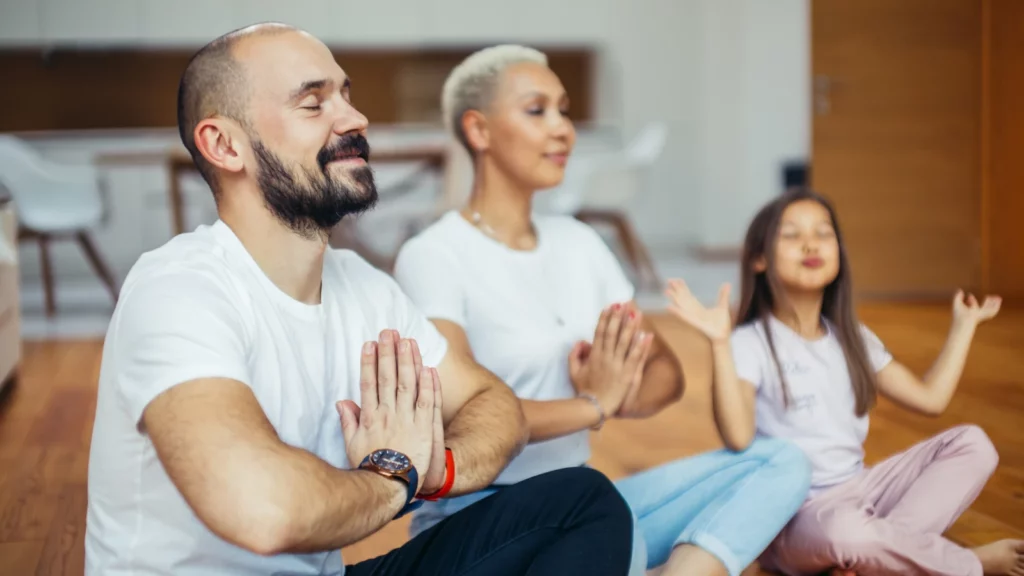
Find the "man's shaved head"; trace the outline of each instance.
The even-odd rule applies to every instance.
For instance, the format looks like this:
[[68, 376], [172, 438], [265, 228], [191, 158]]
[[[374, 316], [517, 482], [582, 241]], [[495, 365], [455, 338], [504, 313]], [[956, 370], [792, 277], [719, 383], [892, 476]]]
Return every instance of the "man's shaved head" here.
[[345, 216], [372, 208], [378, 196], [368, 163], [369, 147], [365, 137], [367, 119], [353, 106], [350, 98], [351, 82], [326, 45], [304, 31], [287, 25], [273, 23], [250, 26], [222, 35], [194, 54], [181, 78], [178, 96], [178, 121], [180, 137], [215, 196], [219, 211], [243, 209], [256, 199], [281, 222], [302, 236], [323, 238]]
[[181, 78], [178, 91], [177, 116], [180, 137], [201, 174], [215, 194], [219, 191], [215, 171], [198, 150], [194, 134], [196, 127], [203, 119], [218, 116], [233, 120], [250, 132], [251, 126], [247, 111], [249, 88], [243, 63], [236, 57], [237, 45], [246, 38], [277, 34], [298, 30], [285, 24], [267, 23], [245, 27], [220, 36], [203, 47], [191, 58]]

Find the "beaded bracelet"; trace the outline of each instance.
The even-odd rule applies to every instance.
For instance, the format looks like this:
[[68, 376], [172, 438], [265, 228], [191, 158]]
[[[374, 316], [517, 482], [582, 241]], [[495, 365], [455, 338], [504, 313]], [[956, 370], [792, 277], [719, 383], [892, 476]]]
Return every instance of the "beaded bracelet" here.
[[584, 398], [591, 402], [597, 410], [600, 416], [599, 422], [590, 429], [596, 430], [600, 430], [605, 422], [606, 416], [603, 408], [595, 396], [589, 393], [583, 392], [577, 394], [577, 397]]

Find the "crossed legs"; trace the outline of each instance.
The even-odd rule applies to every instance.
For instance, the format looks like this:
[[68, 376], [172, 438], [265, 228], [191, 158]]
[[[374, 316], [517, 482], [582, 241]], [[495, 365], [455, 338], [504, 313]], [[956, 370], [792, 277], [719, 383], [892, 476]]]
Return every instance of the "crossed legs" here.
[[1024, 546], [1015, 541], [1004, 541], [974, 550], [962, 548], [941, 535], [975, 499], [996, 467], [998, 455], [984, 432], [976, 426], [958, 426], [941, 433], [866, 470], [856, 478], [811, 498], [800, 510], [767, 551], [762, 561], [765, 566], [794, 576], [816, 574], [832, 569], [842, 573], [869, 574], [903, 574], [979, 576], [983, 574], [1024, 574]]

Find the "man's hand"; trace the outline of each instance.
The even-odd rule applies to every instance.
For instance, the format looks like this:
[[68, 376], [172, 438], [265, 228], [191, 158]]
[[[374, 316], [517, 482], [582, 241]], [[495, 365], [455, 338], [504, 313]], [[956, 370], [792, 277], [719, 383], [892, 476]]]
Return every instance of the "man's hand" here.
[[[423, 480], [420, 494], [430, 494], [435, 492], [443, 486], [446, 476], [446, 449], [444, 433], [443, 409], [443, 397], [439, 375], [435, 367], [427, 368], [432, 376], [434, 395], [433, 444], [431, 452], [431, 457], [429, 465], [423, 476]], [[422, 359], [418, 344], [415, 340], [410, 339], [413, 355], [414, 364], [417, 374], [424, 374]]]
[[444, 425], [442, 411], [442, 394], [439, 375], [435, 368], [428, 369], [432, 376], [434, 391], [433, 443], [430, 464], [422, 485], [421, 493], [427, 495], [435, 493], [443, 487], [446, 477], [446, 450]]
[[[443, 486], [446, 476], [446, 461], [443, 413], [443, 396], [440, 383], [440, 378], [436, 369], [432, 367], [427, 369], [431, 374], [433, 382], [434, 396], [433, 443], [429, 468], [425, 471], [420, 494], [430, 494], [435, 492]], [[418, 375], [423, 373], [422, 357], [416, 340], [411, 340], [414, 364]]]
[[417, 470], [419, 483], [417, 491], [423, 486], [431, 461], [435, 414], [435, 390], [438, 386], [430, 369], [417, 369], [411, 340], [398, 338], [397, 332], [386, 330], [381, 333], [379, 343], [367, 342], [363, 347], [360, 382], [361, 392], [361, 407], [348, 400], [337, 403], [350, 464], [356, 469], [364, 458], [375, 450], [386, 448], [406, 454]]
[[616, 414], [628, 396], [640, 382], [646, 357], [649, 352], [653, 335], [639, 331], [642, 320], [642, 314], [631, 306], [616, 304], [603, 310], [596, 328], [593, 343], [579, 342], [570, 353], [569, 360], [570, 377], [578, 393], [586, 392], [595, 396], [605, 414], [610, 417]]

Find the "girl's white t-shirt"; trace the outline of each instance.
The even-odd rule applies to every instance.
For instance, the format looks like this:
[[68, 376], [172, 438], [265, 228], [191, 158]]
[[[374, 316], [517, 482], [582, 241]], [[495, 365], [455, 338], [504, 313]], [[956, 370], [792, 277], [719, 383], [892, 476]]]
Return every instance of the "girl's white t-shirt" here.
[[[430, 319], [451, 321], [464, 329], [476, 361], [507, 383], [520, 398], [534, 400], [568, 399], [575, 396], [568, 369], [568, 354], [576, 341], [591, 341], [601, 310], [613, 303], [630, 301], [635, 290], [606, 244], [592, 228], [568, 216], [534, 216], [539, 245], [531, 251], [513, 250], [485, 234], [453, 210], [406, 243], [398, 253], [393, 276], [418, 309]], [[552, 470], [585, 464], [590, 455], [588, 431], [584, 430], [570, 435], [530, 444], [497, 478], [495, 484], [511, 484]]]
[[[731, 346], [738, 377], [753, 384], [756, 389], [756, 426], [758, 435], [786, 439], [798, 445], [808, 457], [812, 465], [812, 493], [845, 481], [857, 474], [864, 466], [864, 445], [869, 425], [869, 416], [857, 417], [855, 413], [855, 398], [845, 358], [834, 327], [826, 321], [827, 335], [812, 341], [804, 338], [775, 317], [768, 319], [780, 367], [790, 391], [790, 406], [786, 407], [777, 368], [767, 343], [764, 322], [757, 321], [738, 327], [731, 336]], [[870, 364], [876, 373], [891, 361], [892, 357], [878, 337], [865, 326], [860, 325]]]

